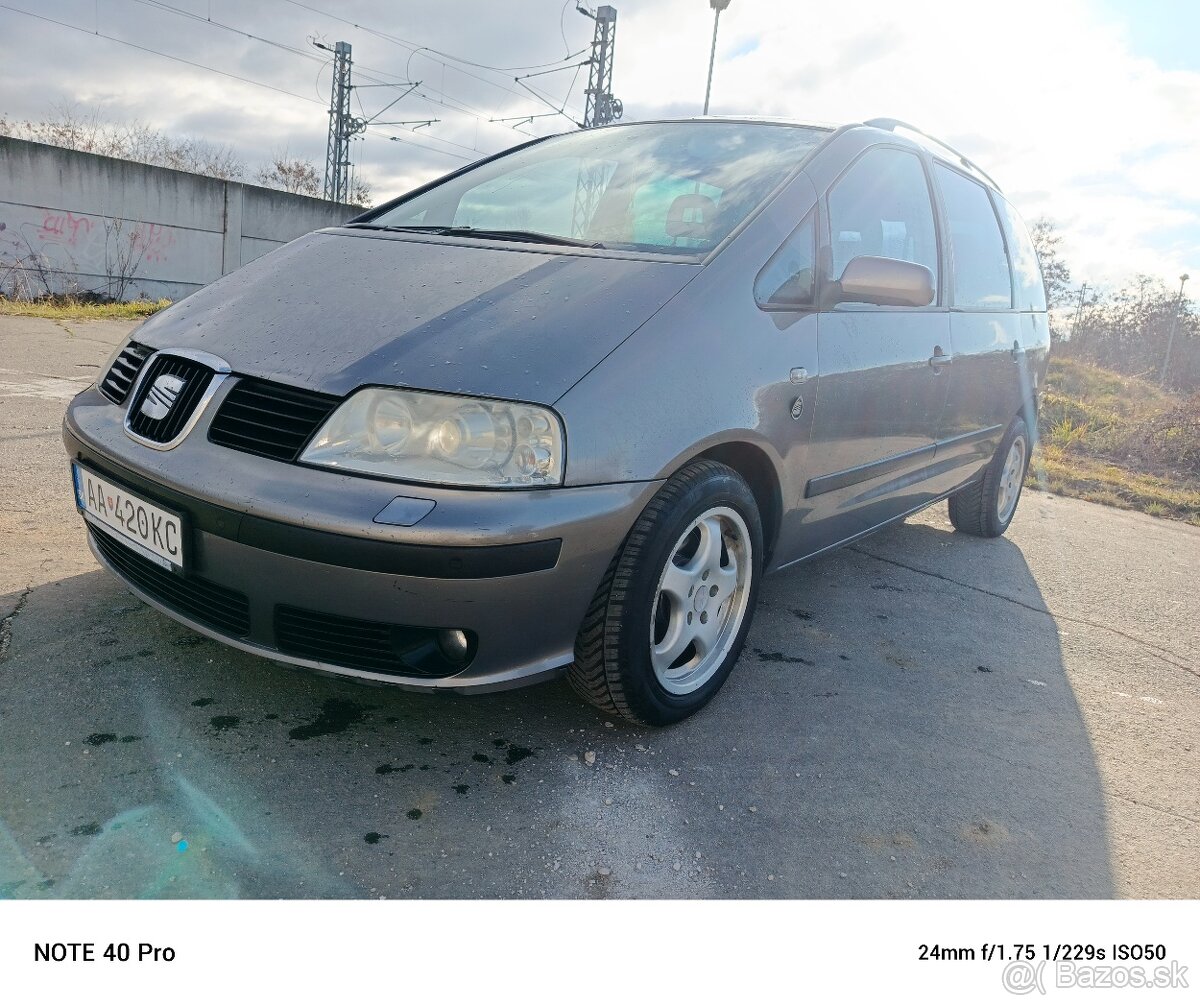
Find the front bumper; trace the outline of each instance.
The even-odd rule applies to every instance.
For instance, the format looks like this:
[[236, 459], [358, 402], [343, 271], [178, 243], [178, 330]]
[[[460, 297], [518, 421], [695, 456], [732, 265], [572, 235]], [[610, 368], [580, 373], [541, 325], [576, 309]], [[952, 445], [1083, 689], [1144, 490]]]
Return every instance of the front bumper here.
[[[207, 423], [219, 406], [225, 387], [190, 434], [172, 451], [153, 450], [135, 442], [122, 430], [123, 411], [91, 388], [69, 405], [62, 432], [69, 456], [135, 492], [184, 515], [190, 537], [188, 578], [246, 597], [248, 618], [236, 631], [196, 617], [169, 586], [162, 590], [111, 560], [89, 531], [97, 558], [143, 600], [200, 633], [270, 659], [377, 682], [424, 690], [489, 690], [529, 683], [557, 673], [571, 661], [577, 628], [612, 557], [660, 481], [509, 492], [449, 489], [388, 482], [268, 460], [222, 447], [207, 441]], [[297, 653], [280, 634], [280, 610], [313, 612], [329, 625], [369, 623], [426, 629], [461, 628], [477, 641], [467, 668], [448, 676], [430, 677], [344, 665], [334, 659]], [[397, 496], [419, 497], [435, 504], [429, 514], [409, 528], [375, 523], [373, 518]]]

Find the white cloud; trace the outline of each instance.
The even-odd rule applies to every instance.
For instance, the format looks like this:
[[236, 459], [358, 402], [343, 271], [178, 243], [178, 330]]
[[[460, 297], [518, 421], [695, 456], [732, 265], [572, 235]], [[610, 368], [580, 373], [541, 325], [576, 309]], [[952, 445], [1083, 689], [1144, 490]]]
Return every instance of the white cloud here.
[[[874, 0], [837, 4], [771, 0], [734, 0], [722, 18], [711, 110], [840, 122], [885, 115], [907, 119], [961, 148], [994, 176], [1028, 219], [1045, 213], [1063, 225], [1065, 253], [1079, 280], [1113, 283], [1138, 270], [1172, 281], [1183, 270], [1200, 273], [1200, 199], [1194, 181], [1200, 162], [1200, 72], [1168, 70], [1131, 51], [1119, 25], [1086, 0], [1009, 0], [1001, 6], [957, 0]], [[144, 45], [282, 87], [315, 102], [280, 95], [83, 34], [0, 11], [0, 33], [14, 40], [0, 69], [0, 113], [40, 119], [55, 100], [99, 105], [115, 118], [139, 117], [157, 126], [233, 145], [252, 163], [283, 147], [321, 163], [324, 159], [328, 70], [299, 56], [143, 4], [114, 0], [101, 5], [99, 29]], [[547, 111], [504, 74], [441, 63], [374, 35], [279, 0], [175, 0], [227, 24], [306, 50], [308, 34], [352, 41], [363, 83], [370, 68], [422, 78], [431, 97], [467, 107], [478, 115], [412, 96], [396, 107], [399, 118], [439, 117], [439, 124], [394, 143], [374, 132], [359, 146], [361, 172], [386, 197], [523, 137], [489, 117]], [[525, 0], [518, 4], [307, 0], [328, 12], [484, 63], [538, 63], [586, 45], [592, 25], [561, 0]], [[705, 0], [614, 0], [619, 11], [614, 89], [625, 102], [626, 118], [698, 113], [703, 99], [713, 18]], [[97, 7], [83, 0], [13, 0], [14, 4], [92, 30]], [[563, 95], [572, 73], [531, 80], [553, 95]], [[571, 127], [565, 118], [547, 118], [522, 127], [538, 134]], [[368, 114], [386, 103], [387, 88], [360, 91]], [[572, 91], [572, 106], [581, 107], [586, 67]]]
[[[1064, 249], [1079, 278], [1112, 283], [1138, 270], [1170, 278], [1200, 265], [1200, 197], [1194, 183], [1200, 163], [1200, 72], [1167, 71], [1129, 51], [1118, 24], [1102, 20], [1083, 0], [1010, 0], [1001, 7], [940, 0], [909, 0], [905, 3], [799, 4], [785, 0], [735, 0], [722, 18], [712, 105], [713, 113], [753, 112], [841, 122], [885, 115], [908, 120], [958, 147], [992, 174], [1028, 218], [1046, 214], [1065, 227]], [[616, 87], [636, 113], [653, 113], [655, 107], [695, 107], [702, 101], [712, 16], [695, 0], [632, 5], [621, 25]]]

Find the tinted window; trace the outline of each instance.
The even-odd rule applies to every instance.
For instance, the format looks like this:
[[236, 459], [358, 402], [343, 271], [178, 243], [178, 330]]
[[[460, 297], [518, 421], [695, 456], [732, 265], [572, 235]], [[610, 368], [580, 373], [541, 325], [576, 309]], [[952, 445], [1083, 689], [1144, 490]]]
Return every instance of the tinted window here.
[[578, 158], [560, 158], [531, 165], [498, 178], [492, 178], [464, 192], [453, 214], [453, 226], [469, 226], [479, 229], [514, 229], [561, 235], [571, 234], [577, 180], [584, 171], [594, 171], [602, 191], [615, 165], [602, 161], [589, 162]]
[[987, 191], [983, 186], [939, 164], [934, 167], [946, 210], [953, 254], [954, 284], [954, 306], [981, 309], [1011, 308], [1012, 304], [1011, 279], [1004, 240]]
[[689, 254], [711, 250], [743, 220], [830, 134], [815, 128], [732, 122], [650, 123], [582, 131], [551, 138], [481, 164], [376, 214], [370, 223], [393, 226], [471, 226], [481, 229], [524, 230], [600, 243], [609, 248]]
[[815, 301], [815, 214], [810, 214], [796, 229], [758, 275], [755, 284], [755, 298], [761, 306], [796, 307], [811, 306]]
[[860, 256], [873, 256], [903, 260], [927, 266], [933, 274], [936, 294], [938, 275], [937, 237], [926, 178], [919, 158], [914, 154], [890, 148], [876, 148], [862, 156], [834, 186], [828, 195], [833, 277], [839, 279], [850, 259]]
[[1003, 197], [997, 196], [996, 200], [1001, 212], [1001, 218], [1008, 241], [1017, 291], [1017, 308], [1026, 311], [1045, 311], [1047, 306], [1044, 284], [1036, 251], [1027, 229], [1018, 214]]

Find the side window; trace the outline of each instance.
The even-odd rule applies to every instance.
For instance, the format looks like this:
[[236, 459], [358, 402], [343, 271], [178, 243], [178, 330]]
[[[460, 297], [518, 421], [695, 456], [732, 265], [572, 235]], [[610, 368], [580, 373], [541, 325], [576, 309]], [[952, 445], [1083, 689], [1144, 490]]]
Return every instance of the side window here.
[[767, 263], [757, 276], [754, 287], [755, 300], [763, 307], [798, 308], [812, 306], [815, 302], [815, 212], [808, 215]]
[[933, 274], [936, 294], [938, 271], [937, 236], [928, 186], [920, 159], [915, 154], [891, 148], [875, 148], [863, 155], [832, 188], [828, 196], [832, 278], [838, 279], [851, 259], [862, 255], [903, 260], [926, 266]]
[[1026, 311], [1045, 311], [1047, 307], [1044, 283], [1036, 250], [1023, 221], [1010, 204], [1002, 197], [997, 195], [996, 201], [1001, 213], [1001, 219], [1009, 245], [1017, 291], [1017, 308]]
[[1012, 306], [1012, 283], [1004, 241], [987, 189], [957, 172], [937, 163], [935, 172], [945, 205], [953, 256], [954, 282], [954, 307], [974, 309], [1006, 309]]

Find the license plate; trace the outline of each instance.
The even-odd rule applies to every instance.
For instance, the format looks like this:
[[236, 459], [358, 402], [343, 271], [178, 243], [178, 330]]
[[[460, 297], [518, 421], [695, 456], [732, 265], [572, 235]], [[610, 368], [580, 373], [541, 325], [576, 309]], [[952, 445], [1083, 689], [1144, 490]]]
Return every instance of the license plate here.
[[87, 521], [103, 529], [135, 552], [163, 567], [181, 573], [184, 566], [183, 521], [181, 516], [152, 503], [74, 462], [72, 467], [77, 505]]

